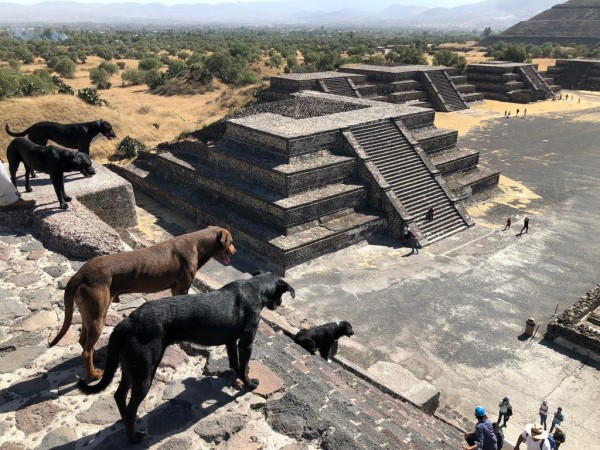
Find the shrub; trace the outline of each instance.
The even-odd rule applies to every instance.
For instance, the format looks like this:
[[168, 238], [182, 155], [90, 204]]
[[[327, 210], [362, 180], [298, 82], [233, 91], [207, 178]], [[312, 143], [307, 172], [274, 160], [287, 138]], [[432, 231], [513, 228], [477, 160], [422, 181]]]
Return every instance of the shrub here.
[[127, 135], [118, 145], [116, 155], [120, 159], [127, 159], [136, 157], [141, 152], [146, 151], [146, 146], [139, 141]]
[[117, 73], [119, 69], [118, 65], [116, 64], [105, 61], [104, 61], [99, 64], [98, 69], [101, 69], [106, 71], [111, 76]]
[[178, 60], [172, 60], [174, 61], [170, 61], [168, 65], [168, 69], [166, 73], [167, 78], [172, 78], [176, 76], [183, 71], [187, 69], [187, 65], [184, 61]]
[[91, 69], [89, 77], [92, 83], [97, 86], [98, 89], [109, 89], [111, 86], [110, 80], [111, 76], [105, 69], [101, 68], [97, 68], [95, 69]]
[[117, 67], [121, 70], [125, 69], [126, 65], [126, 63], [122, 61], [117, 61], [119, 62], [116, 62]]
[[91, 88], [86, 88], [78, 90], [77, 97], [89, 104], [96, 106], [103, 106], [110, 104], [106, 100], [102, 99], [98, 93], [97, 89]]
[[158, 69], [163, 65], [159, 59], [152, 57], [148, 57], [150, 58], [145, 58], [139, 61], [138, 65], [138, 69], [141, 70], [148, 71]]
[[457, 68], [458, 70], [462, 72], [466, 66], [467, 62], [466, 58], [446, 49], [444, 49], [435, 53], [433, 57], [433, 64], [442, 66], [453, 67]]
[[257, 83], [259, 80], [258, 76], [255, 73], [248, 70], [246, 70], [241, 73], [236, 81], [236, 84], [244, 86], [245, 85]]
[[54, 85], [55, 85], [57, 89], [59, 94], [74, 95], [74, 90], [60, 78], [57, 76], [52, 76], [52, 81]]
[[54, 92], [55, 88], [50, 75], [45, 71], [39, 70], [31, 74], [25, 74], [21, 75], [19, 85], [19, 95], [26, 96], [45, 95]]
[[144, 83], [147, 84], [150, 89], [154, 89], [159, 86], [163, 84], [165, 79], [162, 73], [158, 70], [149, 70], [144, 72]]
[[412, 64], [419, 64], [417, 65], [428, 64], [422, 53], [414, 44], [409, 46], [396, 46], [393, 51], [389, 52], [385, 57], [388, 61], [395, 63]]
[[132, 85], [139, 85], [144, 84], [144, 80], [145, 72], [140, 70], [134, 69], [125, 70], [121, 75], [121, 76], [124, 83], [129, 83]]
[[75, 77], [76, 69], [76, 65], [68, 56], [63, 56], [53, 65], [52, 69], [64, 78], [68, 78], [71, 79]]
[[0, 99], [8, 98], [13, 97], [19, 95], [20, 76], [18, 72], [10, 68], [0, 67]]

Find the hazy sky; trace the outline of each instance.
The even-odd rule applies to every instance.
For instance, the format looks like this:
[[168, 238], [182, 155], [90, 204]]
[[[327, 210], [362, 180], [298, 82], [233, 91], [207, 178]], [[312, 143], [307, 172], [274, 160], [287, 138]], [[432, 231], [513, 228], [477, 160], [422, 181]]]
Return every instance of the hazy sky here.
[[[284, 1], [294, 1], [292, 0], [66, 0], [84, 3], [161, 3], [166, 5], [206, 3], [214, 4], [221, 3], [235, 3], [253, 1], [271, 1], [275, 2]], [[430, 7], [442, 6], [445, 7], [451, 7], [460, 5], [480, 2], [482, 0], [389, 0], [389, 4], [408, 5], [416, 5]], [[370, 4], [369, 0], [349, 0], [345, 2], [346, 7], [361, 8], [361, 6]], [[31, 4], [39, 3], [46, 0], [0, 0], [0, 3]], [[323, 0], [322, 3], [327, 4], [329, 0]]]

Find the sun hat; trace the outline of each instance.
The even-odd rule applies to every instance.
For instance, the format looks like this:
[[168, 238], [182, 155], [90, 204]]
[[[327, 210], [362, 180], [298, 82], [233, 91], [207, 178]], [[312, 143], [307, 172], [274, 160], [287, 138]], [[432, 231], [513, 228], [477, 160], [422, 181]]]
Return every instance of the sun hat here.
[[544, 430], [541, 424], [527, 424], [525, 428], [526, 432], [535, 440], [540, 440], [544, 439], [548, 437], [548, 431]]
[[475, 417], [484, 417], [486, 414], [486, 412], [484, 408], [480, 406], [477, 406], [475, 409]]

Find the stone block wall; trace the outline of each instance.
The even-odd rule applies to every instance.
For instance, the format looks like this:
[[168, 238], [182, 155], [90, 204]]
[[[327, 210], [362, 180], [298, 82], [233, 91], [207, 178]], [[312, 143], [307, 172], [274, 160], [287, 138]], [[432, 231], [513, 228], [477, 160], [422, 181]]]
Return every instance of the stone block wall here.
[[600, 307], [600, 283], [596, 287], [589, 291], [576, 303], [554, 319], [547, 327], [546, 338], [553, 340], [559, 337], [561, 337], [575, 344], [596, 352], [600, 352], [600, 327], [592, 325], [585, 320], [590, 314]]

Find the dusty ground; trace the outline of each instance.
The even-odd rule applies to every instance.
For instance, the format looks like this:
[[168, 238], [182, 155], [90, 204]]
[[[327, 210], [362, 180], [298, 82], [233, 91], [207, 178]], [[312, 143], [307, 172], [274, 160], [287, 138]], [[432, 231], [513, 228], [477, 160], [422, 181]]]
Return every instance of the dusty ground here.
[[[122, 86], [120, 71], [111, 78], [113, 88], [99, 91], [101, 97], [109, 102], [109, 106], [95, 107], [86, 104], [74, 96], [54, 95], [31, 98], [23, 98], [0, 101], [0, 117], [11, 125], [11, 129], [21, 131], [36, 122], [45, 120], [66, 123], [90, 121], [103, 118], [111, 122], [116, 131], [118, 139], [110, 142], [102, 138], [92, 145], [92, 156], [100, 162], [105, 162], [115, 151], [120, 140], [128, 135], [140, 141], [150, 148], [162, 142], [173, 140], [182, 133], [196, 130], [222, 117], [230, 110], [239, 107], [252, 100], [252, 93], [258, 85], [253, 85], [240, 88], [231, 88], [214, 79], [214, 90], [203, 94], [179, 96], [162, 96], [151, 94], [146, 86]], [[102, 59], [95, 57], [89, 57], [85, 64], [79, 64], [75, 78], [63, 80], [75, 90], [90, 87], [89, 70], [98, 66]], [[269, 76], [283, 72], [279, 69], [266, 67], [263, 60], [250, 67], [262, 76]], [[0, 156], [4, 157], [6, 147], [12, 138], [3, 132], [0, 135]], [[46, 67], [42, 62], [22, 66], [22, 71], [27, 72]], [[137, 68], [137, 60], [122, 60], [126, 65], [126, 69]]]

